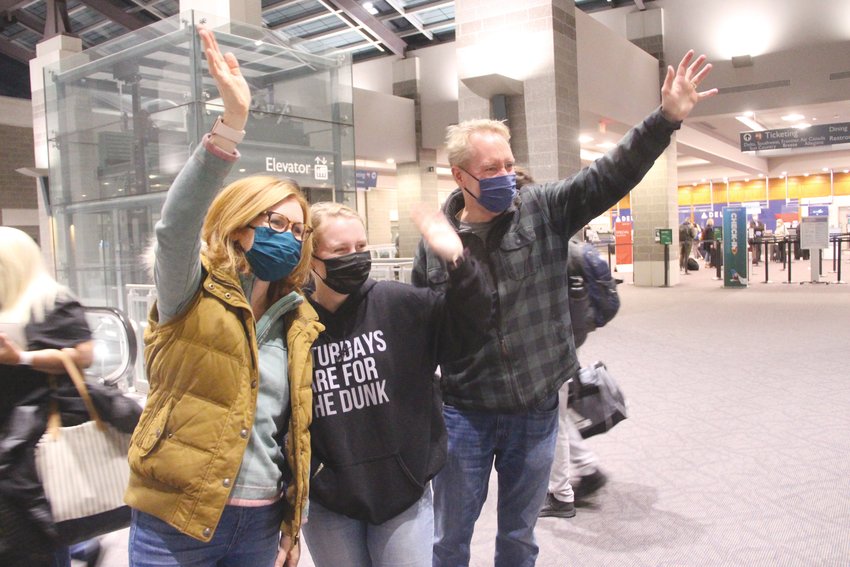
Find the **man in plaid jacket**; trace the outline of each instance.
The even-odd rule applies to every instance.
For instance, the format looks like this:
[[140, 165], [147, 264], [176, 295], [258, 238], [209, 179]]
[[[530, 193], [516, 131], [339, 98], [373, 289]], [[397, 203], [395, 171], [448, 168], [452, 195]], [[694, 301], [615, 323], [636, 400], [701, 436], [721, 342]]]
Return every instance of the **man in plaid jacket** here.
[[[558, 389], [578, 368], [570, 320], [566, 269], [569, 237], [612, 206], [637, 185], [669, 143], [671, 136], [700, 99], [716, 94], [716, 89], [698, 93], [697, 88], [710, 70], [704, 59], [688, 52], [675, 71], [669, 66], [662, 90], [662, 106], [635, 127], [610, 152], [568, 179], [553, 183], [527, 186], [517, 195], [509, 131], [503, 123], [491, 120], [471, 120], [449, 128], [447, 139], [448, 156], [458, 188], [450, 196], [443, 211], [486, 272], [493, 295], [496, 317], [484, 347], [451, 365], [442, 366], [443, 412], [448, 432], [448, 459], [445, 467], [434, 480], [435, 524], [434, 567], [468, 565], [474, 525], [486, 498], [489, 476], [494, 463], [499, 477], [496, 567], [532, 567], [539, 552], [532, 533], [544, 499], [557, 436]], [[413, 284], [439, 289], [447, 285], [447, 265], [421, 243], [414, 263]]]

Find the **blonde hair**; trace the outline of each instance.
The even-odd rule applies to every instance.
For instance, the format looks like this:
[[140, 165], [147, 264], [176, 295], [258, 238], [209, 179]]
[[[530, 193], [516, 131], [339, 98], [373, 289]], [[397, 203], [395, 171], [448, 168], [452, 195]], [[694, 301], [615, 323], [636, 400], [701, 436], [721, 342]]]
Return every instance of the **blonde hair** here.
[[330, 218], [342, 218], [357, 219], [365, 229], [365, 224], [362, 218], [354, 209], [340, 203], [334, 202], [321, 202], [312, 205], [310, 209], [310, 223], [313, 229], [313, 236], [315, 245], [317, 248], [322, 241], [324, 222]]
[[503, 137], [506, 141], [510, 141], [510, 132], [507, 126], [502, 122], [489, 119], [472, 119], [447, 127], [446, 148], [450, 165], [455, 166], [465, 166], [472, 157], [473, 151], [469, 140], [473, 134], [486, 133], [492, 133]]
[[69, 290], [58, 282], [47, 272], [40, 249], [33, 239], [23, 231], [10, 227], [0, 226], [0, 283], [0, 319], [6, 322], [26, 324], [31, 321], [40, 322], [44, 320], [46, 314], [54, 308], [58, 297], [71, 295]]
[[[281, 201], [290, 197], [295, 199], [302, 211], [305, 221], [309, 218], [309, 206], [298, 185], [294, 180], [269, 176], [250, 176], [236, 181], [225, 187], [213, 201], [207, 213], [201, 232], [201, 237], [205, 245], [201, 253], [214, 266], [220, 269], [245, 273], [249, 272], [250, 268], [242, 250], [238, 246], [234, 236], [235, 232], [246, 227], [259, 215], [267, 211]], [[301, 257], [295, 268], [285, 280], [272, 283], [270, 291], [275, 297], [303, 287], [309, 273], [309, 260], [312, 254], [312, 238], [308, 235], [302, 243]]]

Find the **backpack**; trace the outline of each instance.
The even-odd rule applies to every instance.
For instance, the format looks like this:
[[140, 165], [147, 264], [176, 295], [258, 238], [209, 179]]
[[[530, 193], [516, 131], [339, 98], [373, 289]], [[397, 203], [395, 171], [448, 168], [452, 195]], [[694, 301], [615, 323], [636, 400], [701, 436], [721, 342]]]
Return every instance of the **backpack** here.
[[586, 243], [582, 244], [570, 241], [570, 254], [575, 254], [588, 294], [590, 304], [592, 308], [595, 327], [602, 327], [616, 315], [620, 306], [619, 296], [616, 289], [617, 282], [613, 278], [609, 265], [598, 253], [594, 246]]

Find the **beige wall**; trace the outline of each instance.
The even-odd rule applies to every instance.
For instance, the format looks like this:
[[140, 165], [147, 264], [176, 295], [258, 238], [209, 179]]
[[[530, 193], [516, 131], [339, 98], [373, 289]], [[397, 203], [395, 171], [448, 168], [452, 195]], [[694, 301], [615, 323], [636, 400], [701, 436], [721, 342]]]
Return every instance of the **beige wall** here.
[[29, 100], [4, 97], [0, 97], [0, 140], [3, 140], [3, 148], [0, 152], [0, 225], [15, 226], [24, 230], [38, 240], [38, 213], [37, 184], [34, 178], [25, 176], [17, 172], [17, 168], [32, 167], [34, 163], [32, 118], [32, 108]]

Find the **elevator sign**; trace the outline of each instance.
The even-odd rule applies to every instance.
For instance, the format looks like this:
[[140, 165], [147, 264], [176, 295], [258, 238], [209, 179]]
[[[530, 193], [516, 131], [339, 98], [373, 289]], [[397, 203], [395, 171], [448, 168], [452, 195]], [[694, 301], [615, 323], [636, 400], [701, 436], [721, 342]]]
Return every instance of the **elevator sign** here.
[[299, 161], [290, 161], [280, 160], [273, 156], [269, 156], [265, 158], [265, 171], [272, 173], [282, 173], [293, 177], [300, 176], [308, 176], [317, 181], [327, 181], [329, 178], [328, 158], [321, 156], [316, 156], [313, 161], [314, 163]]
[[850, 143], [850, 123], [837, 123], [812, 125], [806, 128], [788, 128], [759, 131], [753, 131], [740, 133], [740, 146], [742, 152], [757, 151], [794, 149]]

